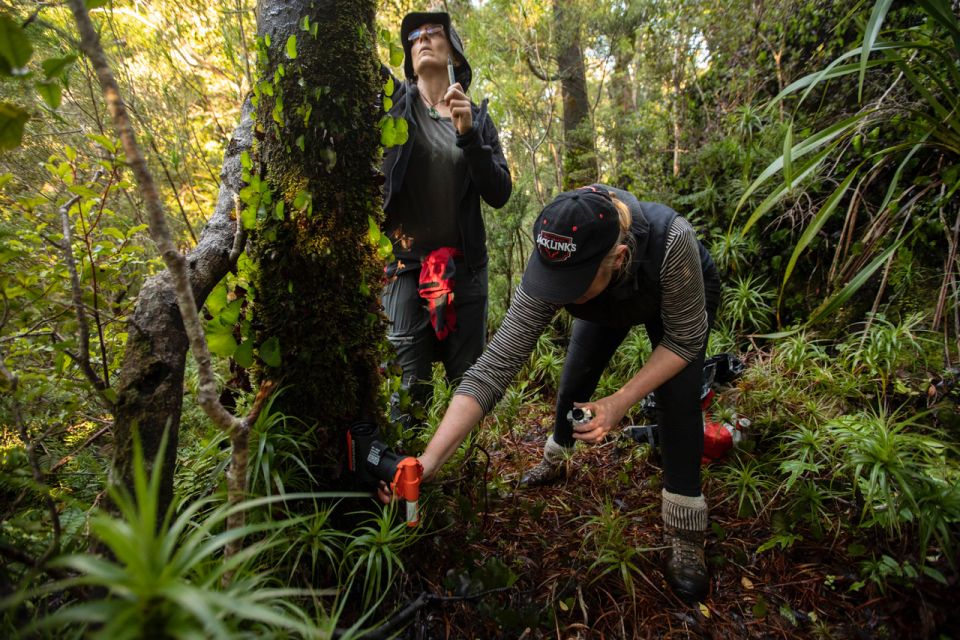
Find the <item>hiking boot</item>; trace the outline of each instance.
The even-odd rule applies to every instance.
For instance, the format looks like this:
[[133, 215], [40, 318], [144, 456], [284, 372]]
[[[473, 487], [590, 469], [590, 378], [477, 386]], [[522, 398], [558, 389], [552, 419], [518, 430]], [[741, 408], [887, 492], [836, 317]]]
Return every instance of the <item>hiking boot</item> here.
[[544, 447], [543, 458], [539, 463], [530, 469], [522, 476], [519, 485], [524, 488], [532, 488], [552, 484], [567, 477], [568, 465], [573, 449], [558, 444], [551, 435], [547, 440]]
[[521, 478], [519, 485], [524, 488], [533, 488], [552, 484], [565, 478], [567, 474], [566, 463], [562, 461], [555, 463], [548, 462], [546, 459], [542, 459], [537, 464], [525, 472]]
[[678, 529], [673, 527], [665, 527], [664, 539], [666, 547], [664, 562], [664, 574], [668, 583], [675, 594], [688, 604], [692, 604], [702, 601], [707, 594], [709, 586], [709, 579], [705, 561], [703, 532]]
[[701, 601], [707, 594], [709, 587], [709, 579], [705, 561], [704, 544], [708, 513], [707, 505], [703, 496], [692, 497], [671, 493], [664, 489], [662, 493], [662, 516], [664, 523], [664, 538], [666, 549], [664, 559], [664, 575], [672, 590], [684, 601], [689, 604]]

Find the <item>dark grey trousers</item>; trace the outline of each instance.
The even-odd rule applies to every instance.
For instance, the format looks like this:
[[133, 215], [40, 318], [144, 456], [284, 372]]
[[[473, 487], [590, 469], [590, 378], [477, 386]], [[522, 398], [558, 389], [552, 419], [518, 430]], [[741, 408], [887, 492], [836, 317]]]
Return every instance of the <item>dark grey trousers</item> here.
[[402, 368], [402, 386], [409, 391], [412, 400], [427, 404], [431, 397], [432, 387], [428, 384], [432, 374], [432, 362], [443, 363], [448, 381], [456, 382], [479, 357], [485, 345], [488, 304], [488, 284], [486, 267], [471, 271], [458, 260], [456, 267], [453, 303], [457, 319], [456, 329], [443, 340], [438, 340], [430, 323], [428, 305], [418, 294], [419, 269], [402, 273], [386, 285], [382, 298], [383, 306], [390, 323], [387, 336], [396, 353], [396, 361]]

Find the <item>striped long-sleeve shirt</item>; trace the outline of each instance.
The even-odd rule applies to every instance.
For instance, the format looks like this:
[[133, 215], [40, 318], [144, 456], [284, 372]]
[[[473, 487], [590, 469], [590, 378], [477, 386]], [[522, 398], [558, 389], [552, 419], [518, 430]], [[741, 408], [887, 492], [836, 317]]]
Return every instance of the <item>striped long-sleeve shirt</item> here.
[[[663, 263], [660, 270], [662, 294], [661, 318], [665, 333], [660, 344], [688, 362], [695, 359], [705, 342], [708, 329], [703, 277], [698, 244], [693, 227], [685, 220], [678, 216], [671, 225], [667, 239]], [[532, 352], [539, 337], [561, 307], [526, 294], [521, 284], [517, 289], [512, 303], [500, 327], [480, 358], [466, 373], [456, 393], [474, 397], [486, 413], [492, 410]]]

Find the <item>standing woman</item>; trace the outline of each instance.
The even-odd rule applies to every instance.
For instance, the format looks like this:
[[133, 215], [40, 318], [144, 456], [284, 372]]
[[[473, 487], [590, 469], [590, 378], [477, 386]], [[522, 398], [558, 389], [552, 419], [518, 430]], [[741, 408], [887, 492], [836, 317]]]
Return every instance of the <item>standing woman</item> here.
[[448, 13], [408, 13], [401, 22], [401, 36], [405, 53], [404, 68], [406, 79], [395, 89], [390, 115], [406, 119], [409, 135], [405, 144], [387, 149], [383, 160], [385, 231], [392, 241], [395, 260], [386, 266], [388, 281], [382, 297], [389, 323], [388, 336], [403, 371], [402, 386], [410, 391], [411, 399], [425, 404], [429, 399], [432, 362], [442, 361], [448, 379], [458, 380], [484, 350], [488, 299], [486, 234], [481, 213], [481, 198], [495, 209], [507, 203], [512, 187], [511, 176], [499, 142], [498, 132], [488, 113], [486, 99], [478, 107], [466, 94], [473, 76], [460, 37], [452, 27]]
[[[621, 421], [631, 407], [651, 392], [656, 392], [663, 471], [662, 514], [666, 547], [664, 573], [673, 590], [686, 601], [701, 600], [710, 587], [703, 549], [708, 510], [700, 485], [700, 462], [703, 446], [703, 422], [700, 401], [705, 346], [721, 293], [716, 266], [687, 221], [662, 203], [642, 202], [628, 192], [601, 185], [562, 193], [539, 213], [534, 226], [534, 250], [503, 323], [478, 361], [465, 375], [431, 441], [420, 459], [427, 480], [447, 461], [468, 434], [497, 403], [534, 348], [539, 336], [562, 307], [576, 317], [558, 392], [554, 433], [546, 443], [543, 460], [523, 478], [528, 486], [550, 482], [562, 476], [564, 451], [571, 451], [576, 440], [597, 444]], [[649, 358], [624, 386], [609, 396], [590, 401], [604, 369], [632, 326], [643, 323], [654, 348]], [[566, 413], [573, 407], [589, 409], [593, 417], [587, 424], [571, 425]]]

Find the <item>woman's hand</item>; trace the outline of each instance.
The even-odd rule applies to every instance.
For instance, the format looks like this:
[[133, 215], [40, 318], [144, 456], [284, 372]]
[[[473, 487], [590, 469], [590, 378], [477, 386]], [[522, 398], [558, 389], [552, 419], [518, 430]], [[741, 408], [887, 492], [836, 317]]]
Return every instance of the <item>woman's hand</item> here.
[[450, 111], [452, 121], [459, 134], [463, 135], [469, 131], [473, 125], [471, 104], [469, 99], [465, 94], [460, 83], [458, 82], [449, 86], [443, 99]]
[[626, 412], [627, 407], [622, 407], [620, 402], [613, 396], [607, 396], [594, 402], [580, 403], [574, 403], [575, 407], [591, 410], [593, 417], [590, 422], [583, 424], [573, 424], [573, 438], [589, 443], [594, 444], [601, 442], [610, 430], [619, 425]]

